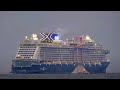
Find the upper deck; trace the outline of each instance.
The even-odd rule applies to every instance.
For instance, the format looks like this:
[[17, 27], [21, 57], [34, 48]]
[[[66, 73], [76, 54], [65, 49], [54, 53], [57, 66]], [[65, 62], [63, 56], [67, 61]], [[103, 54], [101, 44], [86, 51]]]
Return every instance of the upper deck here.
[[78, 36], [71, 39], [66, 39], [65, 41], [61, 40], [59, 34], [54, 32], [50, 33], [46, 33], [32, 34], [30, 37], [26, 36], [25, 35], [25, 39], [21, 42], [19, 47], [15, 58], [18, 59], [41, 59], [42, 57], [42, 60], [63, 60], [67, 59], [72, 61], [79, 60], [102, 60], [106, 58], [105, 54], [107, 54], [111, 51], [107, 50], [104, 50], [102, 45], [99, 43], [94, 41], [90, 36], [86, 35]]

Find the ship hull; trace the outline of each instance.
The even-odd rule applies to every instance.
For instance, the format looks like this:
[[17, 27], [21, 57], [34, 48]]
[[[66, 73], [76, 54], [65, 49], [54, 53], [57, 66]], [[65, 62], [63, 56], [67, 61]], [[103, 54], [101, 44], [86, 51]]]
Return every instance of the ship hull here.
[[[69, 74], [73, 72], [77, 66], [79, 64], [42, 64], [38, 63], [40, 64], [33, 64], [30, 66], [16, 66], [12, 65], [12, 69], [11, 73], [15, 73], [18, 74], [16, 73], [23, 74]], [[110, 62], [101, 62], [101, 64], [82, 64], [82, 65], [88, 73], [92, 73], [90, 74], [95, 73], [95, 74], [98, 73], [106, 73], [106, 68], [108, 67], [109, 63]]]
[[105, 62], [101, 62], [101, 64], [85, 64], [83, 65], [86, 71], [92, 74], [101, 73], [106, 73], [106, 69], [108, 66], [110, 62], [104, 61]]
[[16, 67], [12, 66], [12, 73], [16, 73], [27, 74], [35, 74], [33, 73], [38, 74], [64, 74], [62, 73], [66, 74], [70, 74], [73, 70], [74, 72], [74, 69], [77, 67], [73, 64], [50, 64], [52, 65], [48, 64], [42, 64], [40, 65], [33, 65], [30, 67]]

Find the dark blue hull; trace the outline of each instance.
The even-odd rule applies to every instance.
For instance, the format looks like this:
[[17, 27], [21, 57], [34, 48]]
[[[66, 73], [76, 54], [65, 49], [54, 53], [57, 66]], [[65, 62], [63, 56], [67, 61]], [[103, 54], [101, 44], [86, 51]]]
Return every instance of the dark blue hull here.
[[101, 62], [101, 64], [95, 64], [97, 65], [93, 64], [87, 64], [83, 65], [86, 70], [87, 71], [92, 74], [97, 73], [106, 73], [106, 69], [108, 66], [110, 62]]
[[[28, 67], [26, 66], [20, 66], [16, 67], [12, 65], [12, 73], [16, 73], [27, 74], [35, 74], [33, 73], [38, 74], [69, 74], [73, 72], [77, 66], [76, 64], [40, 64], [38, 65], [32, 65]], [[91, 64], [86, 64], [82, 65], [88, 73], [106, 73], [106, 68], [108, 67], [109, 63], [110, 62], [101, 62], [101, 64], [95, 64], [97, 65]]]
[[59, 74], [60, 74], [64, 73], [69, 74], [73, 71], [74, 71], [74, 70], [76, 67], [76, 65], [72, 64], [42, 64], [40, 65], [33, 65], [30, 67], [16, 67], [12, 66], [12, 73], [20, 73], [24, 74], [22, 73], [28, 74], [26, 73], [31, 74], [37, 73], [36, 74], [38, 73], [39, 74], [56, 74], [54, 73]]

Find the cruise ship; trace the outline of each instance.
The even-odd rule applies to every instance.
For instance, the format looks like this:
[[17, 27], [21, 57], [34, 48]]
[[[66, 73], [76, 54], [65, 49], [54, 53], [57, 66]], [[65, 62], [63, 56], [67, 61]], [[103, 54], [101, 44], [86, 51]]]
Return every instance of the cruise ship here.
[[[11, 73], [20, 74], [70, 74], [74, 72], [76, 70], [81, 72], [79, 73], [91, 73], [89, 74], [96, 73], [106, 73], [106, 70], [109, 64], [110, 64], [110, 60], [105, 56], [109, 53], [110, 53], [110, 50], [105, 50], [102, 45], [98, 42], [96, 42], [88, 35], [84, 35], [78, 36], [72, 37], [74, 38], [64, 40], [64, 41], [60, 39], [60, 34], [55, 32], [51, 32], [49, 33], [39, 33], [37, 34], [33, 33], [33, 34], [29, 36], [25, 36], [25, 38], [20, 44], [18, 50], [16, 54], [15, 59], [12, 60], [11, 71]], [[78, 68], [81, 67], [83, 68]]]

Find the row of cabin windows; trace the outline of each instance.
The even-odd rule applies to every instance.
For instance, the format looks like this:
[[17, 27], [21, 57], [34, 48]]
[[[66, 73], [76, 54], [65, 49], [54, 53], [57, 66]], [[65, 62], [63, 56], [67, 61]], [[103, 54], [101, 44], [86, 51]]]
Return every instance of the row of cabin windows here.
[[77, 58], [77, 60], [104, 60], [102, 59], [88, 59], [90, 58], [86, 59], [84, 58], [80, 59], [82, 58]]
[[60, 57], [62, 55], [49, 55], [51, 54], [47, 55], [45, 53], [45, 56], [50, 57]]
[[102, 52], [94, 51], [78, 51], [78, 53], [100, 53]]
[[104, 55], [87, 55], [90, 56], [106, 56]]
[[44, 55], [64, 55], [62, 56], [67, 55], [75, 55], [73, 54], [69, 54], [71, 53], [66, 54], [65, 52], [65, 54], [63, 53], [55, 54], [57, 53], [51, 54], [53, 53], [47, 53]]
[[[64, 61], [62, 60], [67, 61], [74, 60], [74, 58], [69, 59], [67, 58], [60, 58], [62, 59], [58, 58], [45, 58], [46, 61], [47, 60], [59, 60]], [[40, 58], [43, 59], [44, 59], [44, 58]]]
[[[75, 57], [68, 57], [70, 58], [66, 57], [45, 57], [45, 58], [50, 58], [52, 59], [56, 58], [60, 59], [60, 58], [64, 59], [62, 58], [69, 59], [73, 59]], [[43, 56], [39, 58], [44, 58]]]
[[106, 57], [104, 56], [99, 56], [101, 55], [96, 56], [86, 55], [81, 56], [83, 55], [76, 55], [79, 57]]
[[39, 51], [42, 52], [53, 53], [73, 53], [75, 52], [65, 51]]
[[[52, 52], [77, 52], [72, 50], [71, 51], [69, 50], [42, 50], [40, 49], [41, 52], [45, 51]], [[88, 50], [85, 51], [81, 50], [83, 51], [79, 50], [81, 51], [78, 50], [79, 53], [83, 52], [84, 54], [84, 52], [89, 53], [101, 53], [101, 51], [96, 51], [94, 50], [90, 51], [92, 50], [88, 51]]]
[[20, 54], [35, 54], [33, 53], [17, 53]]
[[26, 58], [32, 58], [30, 57], [23, 57]]
[[22, 48], [37, 48], [35, 47], [19, 47]]
[[[73, 59], [75, 57], [68, 57], [70, 58], [66, 57], [46, 57], [44, 58], [53, 59]], [[102, 58], [89, 58], [85, 57], [87, 58], [77, 58], [80, 59], [104, 59]], [[42, 58], [42, 57], [41, 56], [41, 58]]]
[[21, 50], [37, 50], [35, 49], [18, 49]]
[[64, 52], [60, 53], [57, 52], [55, 53], [44, 52], [40, 52], [40, 54], [44, 54], [43, 53], [50, 55], [62, 55], [60, 54], [67, 55], [74, 55], [74, 53], [62, 53]]
[[[30, 57], [23, 57], [26, 58], [32, 58]], [[20, 57], [15, 57], [18, 58], [22, 58]]]
[[92, 59], [99, 60], [103, 60], [103, 58], [78, 58], [76, 59], [85, 60], [94, 60]]
[[44, 52], [55, 53], [75, 53], [72, 51], [41, 51], [39, 52]]
[[[41, 48], [41, 50], [75, 50], [77, 49], [65, 48], [53, 48], [49, 47], [51, 48]], [[83, 49], [79, 48], [81, 49], [78, 48], [78, 51], [95, 51], [96, 49], [97, 48], [89, 49]]]
[[[84, 53], [78, 52], [78, 54], [82, 54], [91, 55], [104, 55], [106, 54], [100, 53]], [[76, 55], [76, 52], [75, 53]]]
[[46, 48], [44, 49], [40, 48], [43, 50], [73, 50], [75, 49], [71, 49], [63, 48]]
[[68, 53], [63, 54], [65, 53], [41, 53], [39, 54], [51, 55], [64, 55], [62, 56], [67, 55], [72, 55], [83, 56], [83, 57], [86, 56], [93, 56], [98, 57], [96, 56], [100, 57], [98, 56], [103, 57], [106, 55], [99, 55], [95, 54], [97, 55], [92, 54], [94, 55], [84, 54], [80, 54]]
[[104, 56], [106, 55], [101, 55], [95, 54], [97, 55], [93, 54], [89, 55], [91, 54], [78, 54], [78, 56]]
[[34, 51], [18, 51], [21, 52], [36, 52]]
[[90, 57], [88, 58], [95, 59], [103, 59], [105, 57]]
[[32, 55], [20, 55], [23, 56], [34, 56]]
[[[32, 58], [30, 57], [23, 57], [26, 58]], [[22, 58], [20, 57], [15, 57], [18, 58]]]
[[67, 50], [69, 49], [63, 50], [59, 49], [61, 50], [55, 49], [39, 49], [42, 51], [74, 51], [72, 50]]
[[20, 46], [36, 46], [36, 44], [20, 44]]
[[76, 55], [45, 55], [41, 54], [43, 55], [40, 54], [40, 56], [44, 56], [51, 57], [74, 57]]
[[50, 57], [52, 56], [48, 56], [44, 58], [74, 58], [74, 56], [68, 57], [62, 57], [60, 56], [56, 57], [58, 56]]
[[75, 58], [46, 58], [47, 60], [50, 59], [56, 59], [60, 60], [64, 59], [69, 60], [73, 60]]

